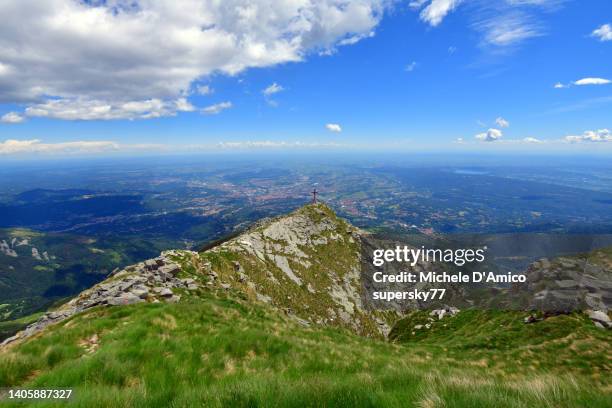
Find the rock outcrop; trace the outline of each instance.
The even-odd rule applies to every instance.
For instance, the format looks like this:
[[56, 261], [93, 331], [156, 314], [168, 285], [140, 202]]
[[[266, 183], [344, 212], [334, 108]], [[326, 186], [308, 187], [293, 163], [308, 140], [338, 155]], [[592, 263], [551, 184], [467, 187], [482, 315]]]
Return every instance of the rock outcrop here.
[[182, 250], [166, 251], [160, 257], [139, 263], [114, 272], [104, 281], [83, 292], [63, 306], [47, 313], [36, 322], [2, 344], [7, 344], [27, 338], [50, 325], [64, 320], [84, 310], [94, 307], [115, 306], [146, 302], [177, 302], [183, 297], [197, 294], [198, 290], [221, 291], [234, 290], [256, 301], [269, 304], [303, 325], [328, 325], [344, 327], [363, 336], [386, 336], [399, 313], [382, 313], [364, 308], [360, 275], [360, 242], [363, 232], [340, 219], [324, 204], [304, 206], [289, 215], [259, 222], [243, 234], [202, 253]]
[[525, 323], [534, 323], [553, 315], [569, 313], [573, 311], [584, 311], [591, 319], [598, 328], [612, 328], [612, 323], [607, 315], [612, 303], [612, 272], [607, 262], [602, 264], [599, 254], [603, 250], [598, 250], [593, 253], [578, 257], [561, 257], [551, 260], [545, 258], [532, 263], [526, 272], [527, 278], [527, 283], [517, 285], [512, 289], [512, 293], [522, 296], [527, 305], [525, 309], [540, 312], [539, 314], [533, 313], [525, 318]]
[[[4, 341], [3, 345], [27, 338], [52, 324], [60, 322], [84, 310], [98, 306], [115, 306], [146, 302], [178, 302], [182, 295], [174, 293], [178, 290], [196, 290], [200, 285], [192, 278], [181, 279], [177, 276], [181, 270], [180, 265], [170, 259], [178, 253], [174, 251], [168, 251], [156, 258], [130, 266], [122, 270], [115, 271], [109, 278], [87, 290], [83, 291], [79, 295], [55, 310], [46, 313], [37, 321], [22, 331]], [[181, 256], [185, 256], [188, 251], [181, 251]]]

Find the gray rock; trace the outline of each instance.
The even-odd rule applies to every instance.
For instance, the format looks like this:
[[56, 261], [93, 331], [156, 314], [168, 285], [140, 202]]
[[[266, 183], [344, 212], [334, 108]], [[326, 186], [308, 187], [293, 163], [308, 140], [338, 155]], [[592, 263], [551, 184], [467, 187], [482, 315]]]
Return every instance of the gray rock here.
[[173, 293], [171, 289], [167, 288], [161, 288], [160, 292], [159, 290], [159, 295], [163, 297], [169, 297], [173, 296]]
[[108, 300], [108, 304], [114, 306], [124, 305], [128, 305], [136, 303], [143, 302], [143, 299], [142, 299], [135, 295], [131, 293], [125, 293], [118, 297], [112, 298]]
[[175, 276], [180, 272], [180, 268], [179, 265], [175, 264], [168, 264], [159, 268], [159, 272], [167, 274], [171, 276]]
[[148, 288], [144, 287], [145, 288], [136, 288], [132, 289], [131, 294], [132, 294], [142, 299], [145, 299], [148, 295], [149, 291]]
[[592, 320], [596, 323], [598, 323], [604, 327], [612, 327], [612, 322], [607, 313], [605, 313], [602, 311], [596, 310], [598, 311], [592, 311], [592, 310], [587, 312], [588, 316]]

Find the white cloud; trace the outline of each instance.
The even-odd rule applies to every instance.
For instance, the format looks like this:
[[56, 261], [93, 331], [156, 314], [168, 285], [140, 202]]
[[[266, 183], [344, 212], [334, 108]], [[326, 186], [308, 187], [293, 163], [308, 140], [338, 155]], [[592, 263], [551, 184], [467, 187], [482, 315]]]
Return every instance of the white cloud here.
[[196, 89], [197, 93], [201, 95], [210, 95], [214, 93], [214, 89], [212, 88], [208, 85], [199, 85], [201, 86], [197, 86]]
[[498, 117], [495, 121], [496, 125], [501, 128], [506, 128], [510, 126], [510, 123], [502, 117]]
[[94, 100], [86, 98], [76, 98], [72, 99], [52, 99], [42, 103], [35, 103], [26, 108], [25, 115], [31, 117], [42, 117], [66, 120], [105, 120], [128, 119], [148, 119], [175, 115], [177, 111], [192, 111], [196, 109], [184, 98], [166, 101], [159, 99], [139, 100], [113, 104], [100, 100]]
[[607, 129], [601, 129], [594, 131], [586, 131], [581, 135], [570, 135], [565, 137], [565, 141], [573, 143], [590, 142], [612, 142], [612, 133]]
[[542, 141], [536, 138], [532, 137], [527, 137], [523, 139], [523, 142], [528, 143], [542, 143]]
[[583, 85], [602, 85], [611, 83], [611, 81], [607, 79], [602, 78], [598, 78], [588, 77], [589, 78], [584, 78], [573, 82], [574, 85], [582, 86]]
[[[354, 35], [341, 40], [338, 43], [339, 46], [342, 46], [353, 45], [366, 38], [370, 38], [375, 36], [375, 31], [370, 31], [372, 32], [362, 34]], [[327, 55], [330, 55], [334, 53], [335, 49], [331, 49], [325, 50], [319, 54]]]
[[409, 4], [412, 9], [419, 9], [427, 4], [427, 5], [420, 13], [420, 19], [434, 27], [440, 24], [446, 16], [450, 12], [463, 2], [463, 0], [416, 0], [418, 1], [413, 1]]
[[469, 3], [470, 7], [464, 7], [470, 12], [471, 24], [472, 28], [481, 33], [483, 45], [498, 48], [506, 48], [517, 44], [529, 38], [544, 35], [545, 31], [541, 19], [540, 11], [554, 11], [562, 4], [564, 0], [500, 0], [496, 1], [482, 0], [472, 0], [468, 1], [458, 0], [413, 0], [408, 5], [414, 10], [420, 10], [420, 19], [426, 23], [434, 27], [440, 24], [444, 18], [460, 6]]
[[333, 123], [329, 123], [325, 125], [326, 129], [330, 131], [335, 133], [339, 133], [342, 131], [342, 127], [338, 124]]
[[556, 89], [560, 89], [565, 88], [568, 86], [566, 85], [565, 85], [559, 82], [557, 82], [553, 87]]
[[224, 110], [231, 108], [234, 105], [229, 101], [225, 101], [227, 102], [216, 103], [218, 104], [211, 105], [202, 109], [202, 113], [205, 114], [210, 115], [214, 115], [218, 114]]
[[123, 144], [111, 141], [81, 141], [45, 143], [38, 139], [26, 140], [10, 140], [0, 141], [0, 156], [7, 155], [65, 155], [100, 154], [134, 153], [159, 152], [184, 152], [225, 150], [254, 149], [292, 149], [350, 147], [349, 145], [330, 142], [273, 141], [236, 141], [205, 144], [184, 145], [170, 144]]
[[275, 81], [274, 83], [264, 89], [262, 92], [265, 96], [270, 96], [274, 94], [278, 93], [284, 90], [284, 88], [280, 85], [278, 85]]
[[185, 98], [178, 98], [175, 102], [175, 106], [177, 111], [187, 112], [191, 112], [196, 110], [196, 108]]
[[413, 61], [407, 65], [406, 66], [404, 70], [407, 72], [412, 72], [417, 66], [417, 62], [415, 61]]
[[596, 29], [591, 33], [591, 36], [597, 38], [601, 41], [612, 41], [612, 28], [610, 24], [603, 24], [603, 25]]
[[0, 143], [0, 155], [36, 153], [49, 154], [54, 154], [97, 153], [118, 150], [119, 146], [117, 143], [108, 141], [83, 141], [52, 143], [42, 143], [39, 139], [27, 140], [12, 140], [10, 139]]
[[412, 0], [414, 1], [410, 1], [409, 6], [411, 8], [417, 10], [419, 9], [428, 2], [430, 1], [428, 0]]
[[25, 119], [23, 116], [15, 112], [9, 112], [4, 115], [0, 118], [0, 122], [10, 124], [15, 124], [22, 123]]
[[491, 142], [499, 140], [503, 135], [502, 131], [498, 129], [493, 128], [489, 128], [486, 132], [478, 134], [474, 137], [478, 140], [486, 142]]
[[346, 1], [342, 0], [235, 0], [213, 1], [189, 0], [180, 1], [122, 0], [88, 2], [71, 0], [5, 0], [0, 2], [0, 14], [3, 18], [0, 27], [0, 103], [23, 103], [30, 107], [52, 105], [80, 105], [74, 112], [49, 117], [88, 119], [97, 119], [100, 115], [85, 108], [83, 116], [79, 116], [83, 106], [94, 106], [112, 113], [101, 116], [113, 118], [124, 118], [123, 105], [159, 101], [165, 108], [152, 116], [140, 115], [135, 117], [151, 117], [174, 114], [178, 105], [174, 102], [188, 95], [193, 83], [214, 73], [234, 75], [249, 68], [271, 66], [282, 63], [301, 61], [311, 53], [353, 43], [372, 34], [389, 2], [385, 0]]
[[474, 28], [483, 33], [483, 44], [499, 47], [506, 47], [511, 46], [530, 38], [542, 35], [542, 31], [538, 23], [536, 23], [531, 15], [525, 12], [518, 10], [509, 10], [492, 16], [487, 14], [474, 24]]

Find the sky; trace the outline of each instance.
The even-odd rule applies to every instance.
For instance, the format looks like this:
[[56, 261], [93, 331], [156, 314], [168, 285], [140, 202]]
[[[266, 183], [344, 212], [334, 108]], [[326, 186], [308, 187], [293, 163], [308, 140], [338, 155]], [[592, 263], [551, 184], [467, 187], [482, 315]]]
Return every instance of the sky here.
[[316, 149], [415, 151], [467, 151], [612, 152], [612, 60], [612, 3], [608, 0], [352, 0], [186, 0], [179, 3], [171, 0], [4, 0], [0, 6], [0, 159], [46, 155], [127, 154], [231, 150]]

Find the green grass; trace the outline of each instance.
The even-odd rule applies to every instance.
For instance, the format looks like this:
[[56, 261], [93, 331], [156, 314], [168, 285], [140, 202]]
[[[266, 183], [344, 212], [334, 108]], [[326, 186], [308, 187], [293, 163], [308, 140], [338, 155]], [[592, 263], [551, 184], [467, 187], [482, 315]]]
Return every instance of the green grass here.
[[[536, 323], [528, 324], [523, 323], [526, 312], [508, 311], [488, 311], [466, 310], [453, 317], [446, 317], [440, 320], [429, 321], [429, 312], [423, 311], [415, 312], [397, 323], [389, 336], [393, 342], [424, 347], [445, 358], [461, 361], [467, 356], [492, 370], [501, 370], [508, 374], [518, 373], [525, 370], [534, 371], [557, 371], [571, 374], [577, 377], [589, 378], [595, 383], [612, 372], [612, 353], [610, 349], [612, 342], [612, 333], [608, 330], [599, 329], [582, 313], [555, 316]], [[425, 328], [415, 329], [416, 324], [423, 326], [428, 323], [432, 324], [430, 329]]]
[[[511, 329], [506, 339], [510, 344], [505, 349], [501, 343], [493, 343], [487, 349], [486, 335], [472, 329], [483, 324], [478, 315], [462, 312], [456, 319], [457, 336], [440, 332], [436, 334], [443, 345], [437, 344], [432, 338], [400, 344], [359, 337], [341, 329], [304, 328], [284, 318], [270, 308], [236, 300], [209, 295], [180, 304], [145, 304], [92, 310], [67, 320], [25, 343], [0, 352], [0, 387], [75, 388], [74, 398], [66, 405], [86, 407], [110, 406], [173, 407], [213, 406], [281, 407], [337, 406], [446, 407], [606, 407], [610, 401], [609, 358], [604, 352], [597, 357], [609, 365], [593, 364], [602, 374], [596, 379], [579, 365], [553, 359], [548, 352], [560, 351], [549, 344], [565, 332], [544, 331], [540, 337], [549, 341], [530, 357], [530, 363], [506, 367], [482, 361], [497, 354], [511, 353], [534, 333]], [[592, 331], [578, 318], [571, 330], [578, 329], [576, 338], [591, 336], [609, 347], [610, 337], [602, 331]], [[491, 334], [496, 324], [508, 321], [499, 315], [481, 329]], [[87, 341], [95, 334], [99, 336], [98, 347]], [[587, 349], [576, 352], [587, 357]]]

